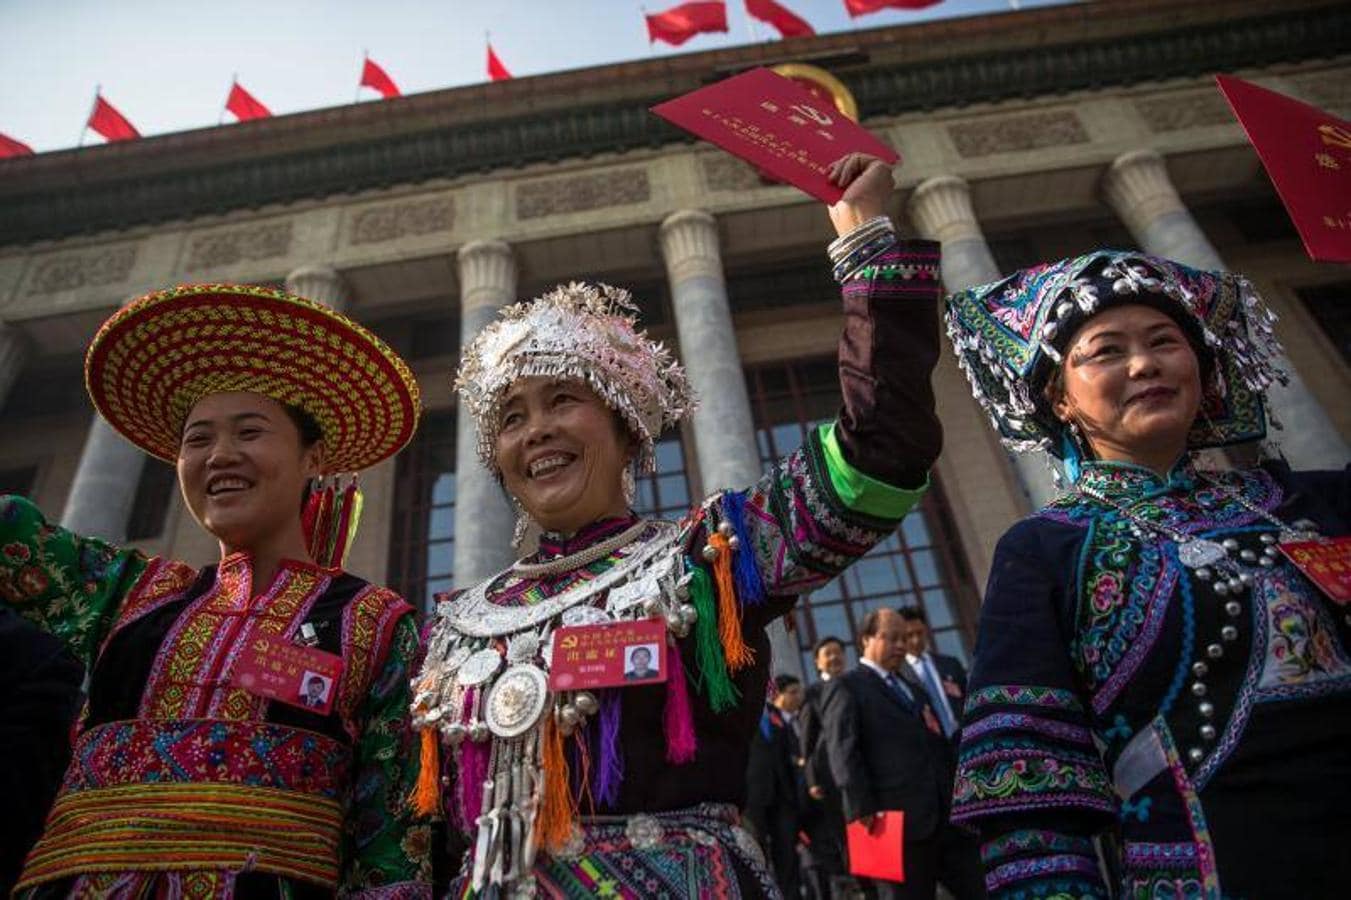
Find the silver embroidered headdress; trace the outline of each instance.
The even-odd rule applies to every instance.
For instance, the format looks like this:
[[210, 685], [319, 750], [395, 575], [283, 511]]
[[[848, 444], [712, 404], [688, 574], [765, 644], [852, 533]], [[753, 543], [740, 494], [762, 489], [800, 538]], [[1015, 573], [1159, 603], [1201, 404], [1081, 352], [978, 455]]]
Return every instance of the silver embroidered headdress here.
[[1195, 346], [1208, 377], [1202, 385], [1201, 411], [1187, 439], [1190, 450], [1260, 439], [1266, 435], [1265, 393], [1271, 383], [1287, 379], [1278, 361], [1282, 350], [1272, 328], [1275, 318], [1246, 279], [1235, 274], [1197, 270], [1166, 259], [1128, 251], [1100, 250], [1086, 255], [1019, 271], [1005, 279], [952, 294], [947, 301], [947, 329], [962, 369], [1005, 446], [1016, 451], [1044, 450], [1068, 463], [1076, 451], [1043, 392], [1074, 332], [1091, 317], [1112, 306], [1135, 303], [1154, 306], [1178, 321]]
[[628, 292], [605, 284], [573, 283], [559, 286], [540, 298], [506, 307], [497, 320], [484, 327], [464, 351], [455, 386], [478, 426], [478, 455], [485, 466], [496, 472], [495, 451], [503, 402], [509, 387], [521, 377], [538, 376], [575, 378], [586, 383], [612, 410], [619, 414], [640, 445], [637, 463], [641, 471], [654, 470], [654, 443], [663, 430], [682, 420], [696, 404], [683, 370], [664, 345], [648, 338], [636, 325], [637, 308]]

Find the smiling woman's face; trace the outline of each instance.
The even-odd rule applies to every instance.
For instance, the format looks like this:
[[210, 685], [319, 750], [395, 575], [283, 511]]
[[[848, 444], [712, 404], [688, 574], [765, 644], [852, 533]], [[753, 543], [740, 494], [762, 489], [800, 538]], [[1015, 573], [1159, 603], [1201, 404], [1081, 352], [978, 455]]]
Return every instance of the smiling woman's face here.
[[1187, 435], [1201, 405], [1200, 362], [1180, 326], [1169, 316], [1147, 305], [1124, 305], [1107, 310], [1091, 318], [1074, 336], [1065, 354], [1062, 392], [1053, 401], [1054, 412], [1063, 421], [1076, 422], [1098, 458], [1150, 464], [1158, 460], [1176, 461], [1186, 449]]
[[185, 420], [177, 464], [180, 486], [185, 502], [197, 521], [230, 551], [251, 549], [271, 540], [299, 523], [300, 503], [307, 480], [319, 474], [323, 444], [304, 445], [299, 429], [285, 408], [273, 399], [247, 391], [211, 394], [196, 403]]
[[549, 531], [570, 534], [601, 518], [626, 514], [628, 509], [622, 486], [623, 471], [632, 458], [632, 442], [607, 405], [583, 381], [533, 376], [519, 379], [508, 391], [501, 412], [500, 430], [496, 443], [496, 460], [505, 487], [539, 525]]

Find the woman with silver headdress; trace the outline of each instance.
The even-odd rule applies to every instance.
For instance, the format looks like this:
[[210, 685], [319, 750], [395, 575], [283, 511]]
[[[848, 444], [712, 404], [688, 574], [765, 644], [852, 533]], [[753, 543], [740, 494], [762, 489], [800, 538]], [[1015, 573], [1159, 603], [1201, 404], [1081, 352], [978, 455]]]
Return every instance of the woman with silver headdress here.
[[1351, 620], [1302, 562], [1307, 553], [1336, 554], [1351, 522], [1351, 479], [1348, 472], [1293, 472], [1281, 462], [1215, 472], [1197, 468], [1191, 451], [1261, 439], [1266, 432], [1264, 393], [1280, 372], [1272, 317], [1246, 280], [1133, 253], [1103, 251], [1024, 272], [950, 297], [947, 324], [962, 367], [1008, 447], [1046, 451], [1063, 464], [1067, 490], [1059, 499], [1007, 531], [996, 550], [979, 629], [954, 798], [954, 818], [980, 829], [991, 897], [1109, 897], [1092, 839], [1107, 835], [1106, 867], [1121, 873], [1118, 897], [1327, 897], [1345, 894], [1351, 873], [1345, 847], [1351, 838]]
[[[771, 661], [766, 626], [889, 534], [922, 494], [941, 439], [928, 377], [937, 356], [938, 251], [932, 242], [898, 240], [883, 210], [894, 186], [890, 167], [857, 153], [836, 162], [831, 174], [846, 193], [829, 211], [840, 237], [829, 250], [843, 288], [844, 328], [839, 350], [843, 410], [754, 486], [709, 497], [678, 524], [640, 518], [632, 512], [632, 469], [651, 466], [655, 438], [684, 417], [694, 403], [683, 373], [664, 348], [637, 331], [627, 293], [611, 287], [574, 284], [508, 309], [466, 350], [457, 384], [479, 427], [479, 455], [541, 533], [538, 551], [483, 583], [441, 599], [430, 632], [426, 664], [414, 682], [414, 720], [423, 729], [424, 777], [442, 757], [446, 788], [427, 778], [416, 799], [425, 811], [441, 808], [472, 840], [454, 895], [738, 897], [778, 896], [752, 840], [736, 825], [750, 740], [760, 716]], [[656, 629], [656, 638], [640, 639], [662, 680], [624, 680], [570, 691], [557, 679], [568, 658], [588, 626], [592, 637], [609, 629]]]

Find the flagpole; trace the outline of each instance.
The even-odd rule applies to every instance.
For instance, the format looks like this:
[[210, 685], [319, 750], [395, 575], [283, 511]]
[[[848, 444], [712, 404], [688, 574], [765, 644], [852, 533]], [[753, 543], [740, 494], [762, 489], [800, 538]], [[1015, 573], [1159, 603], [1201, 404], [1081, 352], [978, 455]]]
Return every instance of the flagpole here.
[[89, 122], [97, 108], [98, 100], [101, 94], [101, 82], [96, 87], [95, 97], [91, 105], [90, 111], [85, 120], [77, 144], [77, 149], [83, 146], [83, 139], [89, 127]]
[[227, 110], [230, 96], [233, 92], [233, 88], [237, 83], [237, 72], [232, 73], [231, 89], [222, 105], [218, 119], [218, 127], [223, 125], [224, 116]]
[[648, 37], [649, 45], [649, 56], [655, 56], [655, 41], [652, 40], [650, 32], [648, 28], [647, 19], [647, 15], [645, 5], [640, 4], [640, 16], [643, 22], [645, 36]]

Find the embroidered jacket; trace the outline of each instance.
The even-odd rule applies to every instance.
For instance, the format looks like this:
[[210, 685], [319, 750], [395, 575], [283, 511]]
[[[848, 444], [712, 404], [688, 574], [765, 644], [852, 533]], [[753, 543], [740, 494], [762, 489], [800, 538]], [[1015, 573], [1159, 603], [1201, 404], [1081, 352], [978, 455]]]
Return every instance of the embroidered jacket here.
[[[0, 497], [0, 599], [66, 642], [90, 672], [89, 699], [74, 736], [74, 755], [44, 832], [26, 863], [19, 894], [40, 897], [133, 888], [202, 897], [247, 896], [252, 890], [295, 897], [329, 896], [340, 887], [352, 897], [429, 897], [428, 839], [425, 826], [411, 823], [403, 803], [417, 776], [407, 732], [408, 672], [418, 647], [411, 609], [398, 595], [337, 570], [286, 561], [266, 593], [251, 599], [251, 560], [241, 553], [198, 571], [172, 560], [150, 558], [49, 525], [34, 506], [20, 497]], [[341, 655], [344, 664], [329, 715], [268, 700], [234, 685], [231, 676], [246, 642], [269, 635], [293, 642], [304, 623], [315, 626], [319, 650]]]
[[1185, 462], [1163, 480], [1144, 468], [1095, 462], [1086, 467], [1079, 483], [1146, 519], [1189, 535], [1236, 542], [1234, 557], [1251, 587], [1235, 591], [1215, 571], [1196, 572], [1181, 565], [1176, 544], [1087, 495], [1069, 495], [1009, 530], [997, 547], [982, 616], [962, 739], [953, 818], [980, 828], [991, 897], [1107, 897], [1091, 838], [1106, 833], [1125, 897], [1310, 897], [1339, 895], [1351, 877], [1346, 855], [1323, 852], [1351, 838], [1351, 636], [1346, 617], [1274, 549], [1275, 526], [1248, 508], [1258, 507], [1289, 523], [1310, 518], [1325, 535], [1346, 534], [1351, 523], [1351, 473], [1295, 473], [1277, 466], [1224, 473], [1217, 489]]
[[[692, 758], [675, 761], [666, 729], [671, 684], [597, 690], [601, 709], [566, 745], [579, 813], [663, 818], [660, 841], [616, 840], [602, 826], [590, 823], [567, 853], [539, 855], [533, 872], [542, 891], [579, 896], [604, 884], [625, 896], [703, 896], [706, 889], [728, 897], [777, 895], [763, 867], [748, 862], [759, 853], [700, 810], [744, 806], [748, 751], [760, 721], [771, 656], [767, 625], [790, 611], [797, 597], [822, 586], [890, 534], [927, 489], [927, 474], [942, 441], [928, 378], [937, 357], [938, 251], [931, 241], [906, 241], [889, 248], [843, 289], [845, 319], [840, 348], [840, 378], [844, 405], [835, 423], [812, 430], [804, 443], [746, 490], [721, 494], [692, 510], [685, 523], [687, 567], [713, 579], [701, 551], [718, 523], [732, 523], [740, 545], [732, 608], [693, 600], [700, 614], [689, 636], [675, 641], [670, 677], [689, 695], [695, 742]], [[492, 580], [487, 597], [498, 606], [534, 605], [606, 572], [623, 558], [620, 550], [583, 568], [552, 577], [524, 578], [505, 574]], [[486, 745], [465, 741], [454, 760], [453, 788], [442, 796], [448, 818], [466, 830], [474, 829]], [[631, 517], [601, 521], [568, 538], [545, 534], [532, 564], [570, 555], [625, 530], [637, 520]], [[730, 628], [752, 653], [743, 664], [728, 659], [720, 634], [731, 616]], [[684, 835], [676, 826], [696, 813], [698, 827]], [[456, 896], [472, 894], [462, 883]]]

